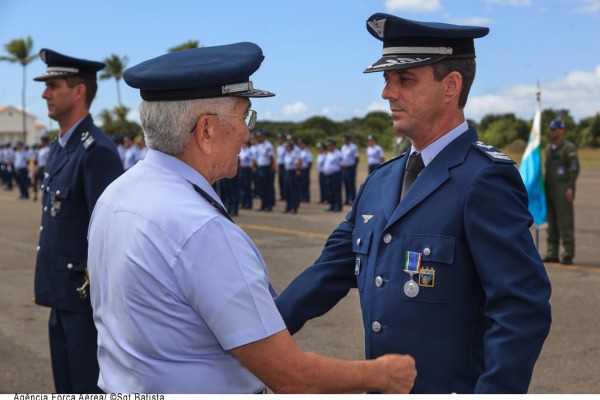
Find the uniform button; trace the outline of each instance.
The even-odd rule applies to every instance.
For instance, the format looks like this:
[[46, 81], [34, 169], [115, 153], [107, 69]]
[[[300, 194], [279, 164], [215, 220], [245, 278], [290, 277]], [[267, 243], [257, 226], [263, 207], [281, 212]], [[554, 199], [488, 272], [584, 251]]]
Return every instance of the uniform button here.
[[375, 332], [380, 332], [382, 327], [381, 328], [381, 324], [377, 321], [376, 321], [372, 323], [372, 330]]
[[73, 268], [73, 264], [72, 263], [68, 263], [67, 266], [68, 269], [72, 269]]
[[43, 230], [43, 226], [40, 226], [39, 231], [42, 232]]
[[41, 185], [41, 189], [44, 190], [45, 189], [45, 185]]
[[46, 212], [47, 210], [47, 206], [44, 206], [44, 207], [43, 211]]
[[60, 195], [60, 190], [57, 190], [56, 193], [57, 196]]
[[361, 238], [358, 238], [356, 241], [356, 245], [359, 246], [360, 246], [361, 242]]
[[392, 235], [390, 233], [386, 233], [384, 236], [383, 240], [386, 244], [390, 243], [392, 239]]
[[377, 287], [381, 287], [383, 284], [383, 280], [381, 276], [377, 276], [375, 279], [375, 284]]
[[49, 192], [50, 191], [50, 187], [48, 185], [46, 188], [46, 192]]
[[431, 253], [431, 252], [430, 248], [427, 247], [423, 249], [423, 253], [425, 256], [429, 256]]
[[37, 252], [39, 252], [41, 248], [39, 245], [38, 245], [36, 249]]

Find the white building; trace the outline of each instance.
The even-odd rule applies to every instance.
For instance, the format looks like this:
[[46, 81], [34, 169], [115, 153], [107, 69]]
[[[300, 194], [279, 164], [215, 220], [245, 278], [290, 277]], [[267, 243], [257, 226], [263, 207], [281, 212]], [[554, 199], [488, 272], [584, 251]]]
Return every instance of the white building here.
[[0, 144], [8, 142], [13, 143], [20, 141], [24, 142], [27, 145], [32, 145], [39, 142], [40, 137], [46, 134], [46, 130], [44, 125], [37, 122], [36, 118], [32, 115], [26, 113], [26, 134], [23, 133], [23, 112], [15, 107], [9, 106], [0, 106]]

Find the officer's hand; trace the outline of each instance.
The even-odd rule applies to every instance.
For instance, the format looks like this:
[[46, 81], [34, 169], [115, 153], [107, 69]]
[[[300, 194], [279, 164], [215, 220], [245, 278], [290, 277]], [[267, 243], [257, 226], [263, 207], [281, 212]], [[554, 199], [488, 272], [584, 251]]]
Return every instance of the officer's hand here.
[[574, 199], [574, 192], [572, 188], [568, 188], [565, 193], [565, 196], [567, 203], [572, 203]]
[[382, 370], [387, 380], [387, 386], [381, 390], [384, 393], [409, 393], [413, 386], [417, 373], [415, 366], [415, 361], [412, 356], [393, 354], [389, 354], [380, 357], [375, 360], [382, 362]]

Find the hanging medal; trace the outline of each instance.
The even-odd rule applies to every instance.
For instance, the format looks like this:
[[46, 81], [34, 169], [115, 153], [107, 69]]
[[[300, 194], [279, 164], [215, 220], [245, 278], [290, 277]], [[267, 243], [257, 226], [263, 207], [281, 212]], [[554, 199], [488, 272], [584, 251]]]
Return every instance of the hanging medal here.
[[404, 267], [404, 271], [410, 275], [410, 279], [405, 283], [404, 288], [404, 292], [407, 297], [413, 298], [418, 295], [419, 291], [419, 285], [413, 279], [413, 275], [420, 273], [421, 265], [422, 253], [406, 251], [406, 255]]

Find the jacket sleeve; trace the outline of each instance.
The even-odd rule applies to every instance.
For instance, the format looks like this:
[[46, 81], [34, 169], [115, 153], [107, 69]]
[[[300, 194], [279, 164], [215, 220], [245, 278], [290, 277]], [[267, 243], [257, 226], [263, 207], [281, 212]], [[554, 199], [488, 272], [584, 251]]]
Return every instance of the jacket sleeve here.
[[84, 169], [84, 190], [90, 219], [96, 203], [102, 193], [110, 183], [120, 176], [123, 172], [123, 166], [115, 149], [102, 145], [92, 145], [87, 151]]
[[291, 334], [297, 333], [308, 320], [323, 315], [335, 306], [341, 299], [347, 295], [350, 289], [356, 287], [356, 279], [354, 275], [354, 261], [351, 241], [353, 228], [348, 221], [343, 221], [334, 231], [327, 240], [321, 255], [313, 264], [292, 281], [276, 300], [276, 304]]
[[527, 208], [527, 194], [516, 168], [510, 165], [491, 164], [482, 170], [469, 191], [465, 205], [465, 231], [477, 272], [486, 297], [482, 310], [490, 323], [483, 337], [485, 368], [477, 383], [475, 393], [526, 393], [534, 367], [550, 328], [551, 320], [550, 302], [551, 286], [538, 252], [534, 245], [529, 228], [533, 220]]

